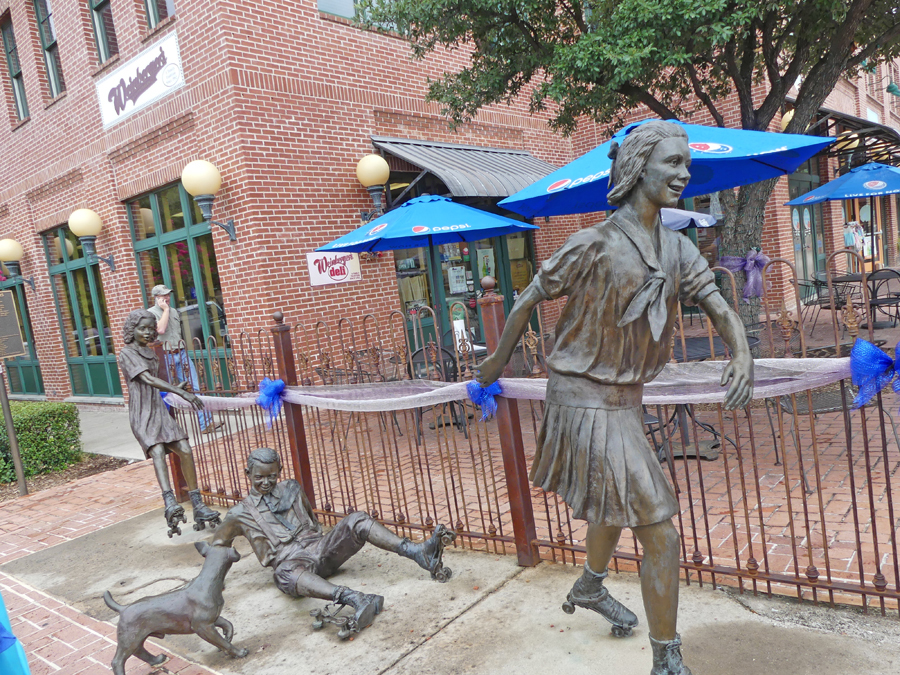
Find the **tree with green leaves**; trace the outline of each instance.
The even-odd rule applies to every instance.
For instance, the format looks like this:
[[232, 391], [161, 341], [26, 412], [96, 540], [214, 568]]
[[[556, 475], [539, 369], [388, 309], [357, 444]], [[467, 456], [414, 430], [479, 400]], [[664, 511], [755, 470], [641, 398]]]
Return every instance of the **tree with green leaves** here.
[[[482, 107], [528, 96], [531, 113], [548, 113], [551, 128], [570, 135], [583, 118], [619, 127], [627, 113], [642, 105], [663, 119], [681, 118], [705, 108], [718, 126], [736, 126], [723, 111], [725, 102], [738, 101], [740, 128], [765, 131], [777, 113], [782, 112], [789, 90], [799, 83], [793, 116], [785, 132], [803, 133], [841, 76], [853, 76], [863, 65], [872, 66], [900, 55], [900, 11], [893, 0], [359, 0], [358, 20], [372, 28], [387, 27], [408, 39], [415, 57], [422, 58], [440, 48], [465, 51], [469, 65], [430, 82], [426, 100], [437, 102], [454, 126], [471, 119]], [[765, 205], [775, 185], [774, 179], [722, 194], [726, 213], [721, 253], [740, 255], [760, 243]]]

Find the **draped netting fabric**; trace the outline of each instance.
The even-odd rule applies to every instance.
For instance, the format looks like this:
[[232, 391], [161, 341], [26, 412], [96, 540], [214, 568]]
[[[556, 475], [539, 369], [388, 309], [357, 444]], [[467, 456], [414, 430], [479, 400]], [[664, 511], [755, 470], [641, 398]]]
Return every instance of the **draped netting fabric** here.
[[[377, 412], [419, 408], [468, 398], [465, 383], [447, 383], [424, 380], [407, 380], [381, 383], [307, 387], [291, 386], [284, 388], [283, 401], [317, 408], [355, 412]], [[850, 376], [850, 358], [755, 359], [753, 399], [788, 395], [837, 382]], [[658, 377], [644, 386], [643, 403], [647, 405], [660, 405], [723, 402], [727, 388], [719, 385], [727, 361], [708, 361], [679, 364], [667, 364]], [[502, 396], [517, 399], [545, 400], [547, 379], [501, 378]], [[245, 408], [255, 405], [257, 393], [247, 393], [231, 397], [199, 396], [208, 411]], [[177, 395], [167, 394], [166, 402], [175, 407], [186, 408], [190, 405]]]

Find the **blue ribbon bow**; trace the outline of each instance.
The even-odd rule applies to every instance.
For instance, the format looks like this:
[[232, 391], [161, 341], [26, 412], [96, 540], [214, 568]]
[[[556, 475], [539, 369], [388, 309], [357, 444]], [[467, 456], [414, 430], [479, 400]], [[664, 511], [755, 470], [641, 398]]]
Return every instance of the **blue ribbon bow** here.
[[285, 387], [284, 381], [280, 379], [272, 380], [267, 377], [260, 382], [259, 387], [260, 394], [257, 398], [255, 402], [268, 413], [269, 418], [267, 424], [269, 428], [281, 412], [283, 394]]
[[857, 338], [851, 351], [850, 362], [852, 383], [859, 388], [858, 393], [853, 403], [853, 408], [856, 409], [866, 404], [882, 389], [893, 381], [893, 388], [896, 393], [900, 393], [900, 379], [894, 379], [897, 374], [898, 363], [882, 350], [870, 342]]
[[482, 411], [482, 421], [486, 421], [495, 415], [497, 410], [497, 402], [494, 397], [502, 394], [502, 389], [498, 381], [484, 387], [474, 380], [467, 383], [467, 391], [469, 399], [475, 404], [480, 406]]

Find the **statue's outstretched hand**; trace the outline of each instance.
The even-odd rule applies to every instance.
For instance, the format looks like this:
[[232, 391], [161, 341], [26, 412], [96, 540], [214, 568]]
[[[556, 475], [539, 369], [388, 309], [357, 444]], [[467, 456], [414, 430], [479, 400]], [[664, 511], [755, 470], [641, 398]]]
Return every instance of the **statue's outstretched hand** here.
[[475, 371], [475, 379], [483, 386], [488, 386], [497, 380], [501, 375], [506, 364], [494, 355], [491, 355], [482, 362]]
[[198, 396], [191, 392], [185, 391], [179, 395], [193, 407], [193, 408], [197, 410], [201, 410], [204, 408], [204, 404]]
[[753, 393], [753, 378], [754, 362], [749, 353], [735, 355], [725, 368], [720, 383], [723, 386], [730, 383], [725, 399], [725, 408], [731, 410], [745, 407], [751, 401]]

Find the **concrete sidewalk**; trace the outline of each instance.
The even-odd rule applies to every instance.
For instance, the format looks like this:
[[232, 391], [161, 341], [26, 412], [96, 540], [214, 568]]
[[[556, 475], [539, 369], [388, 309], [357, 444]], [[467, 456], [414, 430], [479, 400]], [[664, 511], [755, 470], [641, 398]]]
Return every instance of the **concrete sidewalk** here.
[[101, 410], [79, 406], [79, 416], [83, 448], [85, 453], [98, 454], [138, 461], [145, 459], [142, 449], [131, 431], [127, 408], [120, 406], [109, 406], [109, 410]]
[[[449, 550], [445, 561], [455, 572], [448, 584], [438, 584], [406, 559], [369, 547], [347, 564], [334, 582], [385, 595], [386, 608], [373, 625], [351, 641], [341, 642], [332, 626], [313, 632], [308, 610], [323, 605], [322, 601], [289, 599], [274, 588], [270, 572], [260, 566], [243, 539], [236, 544], [244, 557], [229, 572], [223, 614], [235, 624], [235, 645], [251, 649], [248, 658], [234, 661], [195, 636], [171, 636], [150, 646], [150, 652], [166, 651], [173, 658], [157, 670], [131, 658], [128, 673], [233, 674], [403, 675], [481, 673], [538, 673], [647, 675], [652, 665], [637, 577], [622, 574], [609, 580], [614, 593], [639, 614], [641, 624], [630, 639], [611, 638], [606, 622], [583, 609], [570, 616], [559, 607], [580, 569], [545, 563], [533, 569], [517, 568], [514, 558], [460, 550]], [[101, 602], [107, 588], [122, 603], [172, 589], [195, 576], [202, 561], [192, 544], [211, 535], [185, 528], [183, 536], [168, 540], [149, 462], [143, 462], [0, 505], [0, 589], [10, 611], [14, 631], [25, 645], [34, 673], [106, 673], [115, 647], [115, 615]], [[883, 675], [900, 673], [900, 620], [743, 595], [694, 585], [682, 588], [680, 623], [686, 661], [696, 675], [848, 675], [862, 672]]]

